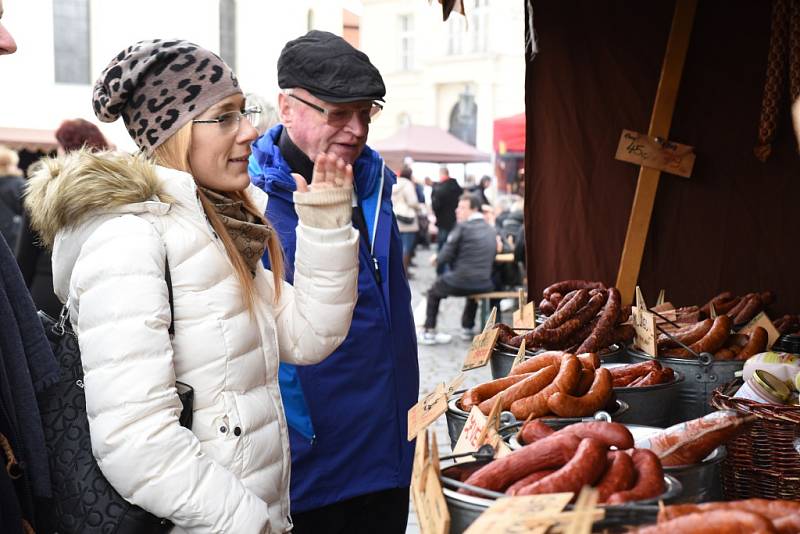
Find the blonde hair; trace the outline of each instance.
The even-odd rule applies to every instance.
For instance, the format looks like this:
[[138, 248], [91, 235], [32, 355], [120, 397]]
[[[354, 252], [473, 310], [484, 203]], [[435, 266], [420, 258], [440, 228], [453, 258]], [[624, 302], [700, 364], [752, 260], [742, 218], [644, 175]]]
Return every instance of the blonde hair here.
[[[255, 284], [249, 267], [239, 252], [212, 204], [203, 192], [198, 187], [198, 194], [204, 211], [214, 230], [221, 239], [225, 249], [233, 265], [235, 274], [241, 286], [245, 305], [252, 312], [255, 300]], [[153, 158], [157, 164], [192, 174], [189, 155], [192, 138], [192, 123], [189, 122], [153, 151]], [[275, 291], [275, 302], [279, 301], [284, 273], [284, 256], [277, 233], [272, 226], [257, 209], [245, 191], [227, 192], [224, 194], [237, 201], [242, 201], [245, 210], [254, 216], [271, 230], [267, 243], [267, 250], [273, 276]]]
[[0, 144], [0, 176], [22, 176], [23, 172], [18, 168], [19, 158], [17, 152]]

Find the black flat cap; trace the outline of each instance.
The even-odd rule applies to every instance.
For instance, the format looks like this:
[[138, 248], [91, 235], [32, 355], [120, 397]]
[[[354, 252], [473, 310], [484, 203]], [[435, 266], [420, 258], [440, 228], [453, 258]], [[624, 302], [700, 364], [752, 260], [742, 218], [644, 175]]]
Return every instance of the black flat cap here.
[[288, 42], [283, 49], [278, 60], [278, 84], [281, 89], [302, 88], [321, 100], [334, 103], [351, 102], [361, 100], [383, 100], [386, 90], [380, 72], [370, 61], [367, 55], [352, 46], [339, 36], [325, 31], [312, 30], [303, 36]]

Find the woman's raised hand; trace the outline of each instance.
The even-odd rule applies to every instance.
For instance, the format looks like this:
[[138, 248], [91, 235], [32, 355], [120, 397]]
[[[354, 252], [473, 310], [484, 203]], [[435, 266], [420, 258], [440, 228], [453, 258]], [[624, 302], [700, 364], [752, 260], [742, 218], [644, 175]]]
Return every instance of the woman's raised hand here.
[[310, 190], [320, 190], [332, 188], [341, 188], [352, 187], [353, 181], [353, 172], [352, 165], [346, 163], [339, 157], [331, 153], [319, 153], [316, 158], [313, 171], [312, 182], [309, 186], [300, 174], [293, 174], [296, 182], [298, 192], [306, 192]]

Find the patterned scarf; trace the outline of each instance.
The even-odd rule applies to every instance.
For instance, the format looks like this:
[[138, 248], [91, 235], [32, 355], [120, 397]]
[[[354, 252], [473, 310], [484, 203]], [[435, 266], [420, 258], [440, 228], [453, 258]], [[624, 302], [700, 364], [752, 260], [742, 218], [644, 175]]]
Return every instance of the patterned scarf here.
[[245, 261], [254, 277], [259, 263], [267, 247], [267, 242], [272, 230], [244, 208], [244, 203], [239, 200], [234, 200], [210, 189], [199, 187], [211, 203], [239, 252]]

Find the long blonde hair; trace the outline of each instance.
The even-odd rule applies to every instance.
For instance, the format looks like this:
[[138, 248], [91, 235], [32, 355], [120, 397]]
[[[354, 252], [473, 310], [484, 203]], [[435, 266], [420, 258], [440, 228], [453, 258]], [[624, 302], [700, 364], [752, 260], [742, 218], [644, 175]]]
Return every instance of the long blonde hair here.
[[[255, 300], [255, 286], [251, 271], [233, 241], [210, 201], [198, 187], [198, 194], [204, 211], [213, 228], [222, 241], [225, 249], [233, 265], [236, 276], [241, 286], [245, 305], [252, 312]], [[153, 151], [153, 158], [157, 164], [192, 174], [189, 156], [192, 139], [192, 123], [189, 122]], [[255, 206], [244, 190], [239, 192], [228, 192], [224, 194], [234, 200], [243, 202], [243, 207], [271, 230], [267, 243], [267, 250], [273, 276], [275, 291], [275, 302], [279, 301], [284, 273], [284, 257], [281, 245], [276, 231]]]

